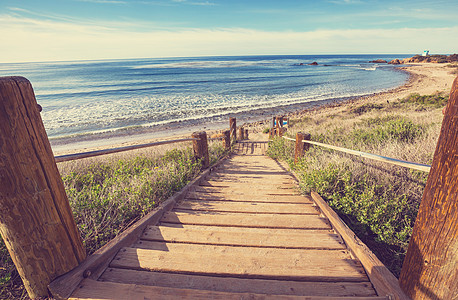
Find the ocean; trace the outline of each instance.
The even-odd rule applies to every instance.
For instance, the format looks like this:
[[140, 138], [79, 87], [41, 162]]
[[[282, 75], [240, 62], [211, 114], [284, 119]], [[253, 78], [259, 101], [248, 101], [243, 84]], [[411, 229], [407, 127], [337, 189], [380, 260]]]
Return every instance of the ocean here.
[[[410, 57], [410, 55], [291, 55], [287, 56], [246, 56], [136, 59], [61, 62], [13, 63], [0, 64], [0, 76], [23, 76], [31, 81], [39, 104], [43, 107], [42, 116], [46, 130], [51, 141], [95, 136], [106, 134], [145, 132], [161, 132], [178, 124], [182, 127], [193, 124], [208, 124], [226, 122], [229, 116], [236, 115], [250, 116], [251, 112], [259, 112], [256, 117], [265, 119], [287, 107], [299, 107], [332, 101], [389, 90], [405, 83], [409, 76], [388, 64], [368, 63], [372, 60]], [[319, 65], [307, 65], [315, 61]]]

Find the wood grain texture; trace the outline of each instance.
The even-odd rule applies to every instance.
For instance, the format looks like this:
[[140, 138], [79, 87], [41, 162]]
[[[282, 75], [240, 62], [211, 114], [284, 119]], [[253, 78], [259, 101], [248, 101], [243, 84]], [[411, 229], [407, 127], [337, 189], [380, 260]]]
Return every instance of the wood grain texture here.
[[174, 243], [143, 242], [142, 246], [149, 249], [137, 248], [123, 248], [111, 263], [109, 267], [189, 274], [203, 274], [244, 278], [271, 279], [300, 281], [347, 282], [360, 282], [367, 281], [367, 277], [359, 262], [352, 260], [346, 251], [340, 250], [306, 250], [235, 247], [200, 245], [185, 245]]
[[330, 229], [330, 225], [327, 223], [326, 219], [322, 218], [317, 215], [310, 215], [306, 216], [300, 215], [287, 215], [265, 214], [233, 213], [225, 213], [221, 212], [217, 213], [203, 212], [166, 212], [161, 220], [161, 221], [166, 223], [185, 224], [202, 225], [244, 227], [267, 228], [289, 228], [312, 229]]
[[101, 278], [102, 281], [117, 282], [129, 284], [135, 284], [175, 288], [178, 287], [185, 289], [195, 289], [233, 293], [253, 293], [273, 295], [287, 295], [302, 296], [353, 297], [376, 296], [375, 292], [369, 282], [306, 282], [237, 278], [194, 275], [192, 276], [180, 274], [165, 273], [108, 268]]
[[408, 298], [401, 289], [397, 279], [373, 253], [347, 226], [340, 218], [334, 210], [322, 199], [320, 195], [312, 191], [312, 198], [317, 204], [324, 215], [328, 218], [334, 229], [340, 234], [347, 245], [359, 260], [364, 268], [379, 296], [389, 296], [401, 300], [408, 300]]
[[233, 194], [229, 192], [221, 193], [211, 193], [193, 192], [189, 192], [186, 197], [187, 199], [206, 200], [230, 201], [251, 202], [281, 203], [310, 203], [309, 198], [301, 195], [261, 195]]
[[441, 131], [434, 155], [431, 169], [424, 192], [408, 249], [401, 273], [400, 282], [404, 290], [414, 299], [458, 299], [458, 293], [458, 76], [453, 84], [442, 125]]
[[65, 191], [42, 121], [31, 84], [27, 79], [20, 77], [7, 77], [0, 79], [0, 201], [0, 232], [28, 292], [31, 297], [48, 296], [47, 285], [56, 277], [70, 270], [84, 260], [86, 253], [74, 220]]
[[267, 203], [224, 201], [214, 201], [188, 200], [178, 203], [175, 207], [176, 210], [208, 211], [223, 212], [257, 213], [295, 214], [305, 214], [303, 215], [312, 214], [318, 214], [318, 210], [310, 203]]
[[229, 125], [230, 135], [232, 143], [235, 143], [237, 139], [236, 130], [237, 132], [236, 118], [230, 117], [229, 120]]
[[206, 181], [203, 186], [198, 186], [193, 190], [197, 192], [216, 193], [223, 193], [240, 194], [244, 194], [248, 192], [253, 195], [299, 195], [298, 189], [291, 188], [277, 187], [270, 185], [265, 185], [261, 187], [257, 186], [254, 190], [252, 185], [247, 185], [243, 186], [239, 185], [230, 187], [231, 186], [208, 186]]
[[304, 249], [345, 249], [345, 245], [338, 235], [326, 230], [295, 230], [252, 228], [222, 227], [210, 226], [198, 226], [192, 225], [184, 228], [161, 226], [151, 226], [146, 229], [141, 238], [143, 240], [200, 244], [223, 245], [261, 247], [291, 248]]
[[203, 169], [209, 167], [209, 158], [208, 145], [207, 136], [206, 132], [196, 132], [192, 134], [192, 138], [196, 139], [197, 140], [193, 140], [193, 148], [194, 154], [196, 158], [201, 160]]
[[[187, 289], [169, 288], [150, 286], [142, 286], [131, 284], [127, 284], [106, 282], [102, 282], [86, 279], [70, 298], [70, 300], [85, 299], [103, 300], [110, 299], [116, 300], [137, 299], [145, 300], [152, 299], [192, 299], [237, 300], [285, 300], [289, 299], [314, 300], [340, 300], [346, 298], [338, 297], [309, 297], [286, 295], [273, 295], [246, 293], [230, 293]], [[388, 299], [385, 297], [372, 297], [354, 297], [353, 300], [377, 300]]]

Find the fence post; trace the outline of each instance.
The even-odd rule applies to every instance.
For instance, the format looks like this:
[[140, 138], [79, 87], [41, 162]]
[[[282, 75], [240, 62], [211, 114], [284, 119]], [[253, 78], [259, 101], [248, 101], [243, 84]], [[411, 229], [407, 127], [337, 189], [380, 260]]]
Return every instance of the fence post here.
[[75, 223], [65, 190], [42, 121], [32, 87], [29, 81], [22, 77], [2, 77], [0, 83], [0, 232], [13, 261], [31, 298], [48, 297], [47, 286], [52, 280], [76, 267], [87, 255]]
[[197, 159], [201, 159], [202, 163], [202, 168], [204, 169], [208, 167], [209, 165], [209, 158], [208, 147], [207, 136], [206, 132], [196, 132], [192, 134], [192, 138], [195, 138], [199, 140], [193, 140], [193, 146], [194, 154]]
[[239, 129], [238, 127], [238, 131], [237, 136], [238, 140], [244, 140], [244, 130], [241, 126]]
[[455, 299], [458, 294], [458, 212], [458, 76], [453, 84], [442, 125], [431, 168], [421, 202], [406, 256], [403, 265], [399, 281], [401, 286], [407, 294], [414, 299]]
[[307, 143], [303, 142], [303, 140], [309, 140], [311, 139], [311, 135], [309, 134], [305, 134], [301, 132], [297, 132], [296, 134], [295, 151], [295, 157], [294, 162], [297, 163], [299, 159], [303, 157], [304, 156], [304, 152], [308, 150], [310, 145]]
[[276, 123], [277, 135], [281, 137], [283, 134], [283, 129], [282, 131], [283, 123], [283, 116], [277, 116], [276, 119]]
[[230, 130], [225, 130], [223, 133], [224, 137], [223, 141], [223, 145], [226, 150], [230, 150], [231, 148], [231, 147]]
[[233, 143], [237, 142], [236, 141], [236, 132], [237, 128], [236, 123], [236, 118], [231, 117], [230, 119], [229, 117], [229, 122], [230, 134], [232, 142]]

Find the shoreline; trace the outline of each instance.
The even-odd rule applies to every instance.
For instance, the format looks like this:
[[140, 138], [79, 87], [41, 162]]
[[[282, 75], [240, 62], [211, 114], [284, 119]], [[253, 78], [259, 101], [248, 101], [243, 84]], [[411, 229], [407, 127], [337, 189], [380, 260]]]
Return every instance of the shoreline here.
[[[426, 94], [432, 94], [437, 91], [444, 91], [448, 93], [455, 77], [445, 65], [429, 63], [417, 63], [398, 67], [397, 69], [410, 74], [407, 82], [400, 86], [390, 90], [366, 95], [324, 100], [278, 107], [259, 109], [254, 111], [231, 114], [230, 117], [236, 117], [238, 126], [242, 125], [250, 131], [250, 139], [258, 140], [266, 138], [262, 131], [268, 126], [271, 115], [283, 115], [294, 118], [303, 116], [312, 112], [319, 110], [335, 109], [357, 104], [386, 102], [403, 98], [413, 93]], [[204, 123], [196, 121], [178, 122], [152, 128], [139, 128], [132, 131], [118, 131], [79, 137], [60, 139], [50, 139], [54, 155], [62, 155], [141, 144], [165, 140], [188, 137], [195, 131], [206, 131], [210, 136], [224, 129], [228, 129], [229, 115], [211, 118]]]

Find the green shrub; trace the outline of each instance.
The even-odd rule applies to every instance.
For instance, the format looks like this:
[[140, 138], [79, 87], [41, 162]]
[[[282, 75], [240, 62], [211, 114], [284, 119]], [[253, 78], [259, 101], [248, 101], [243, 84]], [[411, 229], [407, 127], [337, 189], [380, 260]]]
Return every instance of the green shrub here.
[[383, 143], [389, 141], [395, 141], [399, 142], [410, 143], [423, 134], [425, 130], [423, 126], [415, 124], [411, 121], [401, 117], [385, 121], [382, 119], [369, 119], [363, 122], [367, 127], [356, 129], [349, 134], [349, 141], [356, 145], [360, 144]]
[[415, 103], [427, 106], [431, 106], [435, 108], [440, 108], [444, 106], [448, 103], [448, 100], [449, 96], [443, 93], [439, 92], [431, 95], [423, 95], [423, 96], [416, 93], [412, 94], [405, 98], [401, 100], [401, 103]]
[[379, 110], [383, 108], [384, 107], [382, 104], [366, 103], [368, 104], [364, 104], [351, 109], [350, 112], [354, 114], [361, 115], [367, 112], [374, 110]]

